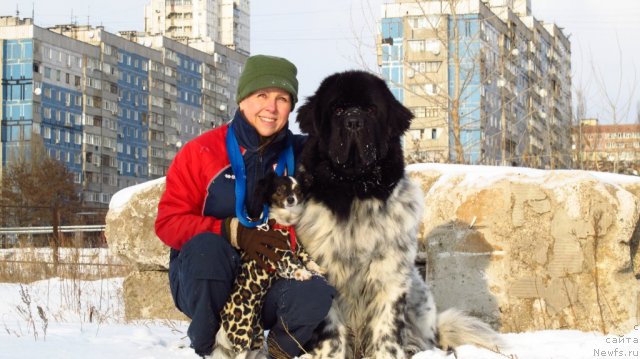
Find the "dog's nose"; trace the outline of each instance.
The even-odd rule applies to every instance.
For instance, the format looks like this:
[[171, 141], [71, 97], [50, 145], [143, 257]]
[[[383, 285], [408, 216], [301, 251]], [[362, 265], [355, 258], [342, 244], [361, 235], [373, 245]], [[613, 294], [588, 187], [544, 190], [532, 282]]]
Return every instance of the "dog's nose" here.
[[286, 198], [286, 202], [288, 205], [292, 205], [295, 204], [296, 199], [294, 198], [296, 197], [290, 196]]
[[354, 131], [352, 132], [358, 131], [362, 128], [364, 124], [362, 118], [355, 116], [350, 116], [345, 119], [345, 126], [347, 130]]

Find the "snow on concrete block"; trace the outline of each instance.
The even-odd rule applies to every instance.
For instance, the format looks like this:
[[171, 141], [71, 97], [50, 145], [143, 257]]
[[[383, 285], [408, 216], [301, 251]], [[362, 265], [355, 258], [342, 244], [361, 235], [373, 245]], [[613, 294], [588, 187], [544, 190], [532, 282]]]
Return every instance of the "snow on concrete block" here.
[[411, 176], [424, 184], [426, 208], [420, 240], [427, 257], [427, 279], [431, 282], [440, 310], [450, 307], [462, 308], [491, 322], [505, 332], [568, 328], [609, 333], [627, 333], [640, 323], [639, 302], [640, 291], [637, 230], [640, 204], [637, 194], [640, 182], [637, 177], [577, 171], [545, 171], [519, 168], [420, 164], [408, 167]]
[[168, 269], [169, 255], [169, 248], [156, 236], [154, 226], [157, 213], [157, 206], [161, 196], [165, 189], [165, 177], [127, 188], [116, 193], [112, 198], [106, 218], [105, 236], [109, 247], [112, 252], [124, 258], [140, 270]]

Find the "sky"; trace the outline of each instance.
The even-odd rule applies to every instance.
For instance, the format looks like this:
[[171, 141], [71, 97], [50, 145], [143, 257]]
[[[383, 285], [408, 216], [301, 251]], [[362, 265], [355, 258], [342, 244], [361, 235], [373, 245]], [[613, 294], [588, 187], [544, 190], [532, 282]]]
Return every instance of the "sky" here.
[[[366, 67], [375, 71], [376, 61], [374, 44], [375, 22], [381, 15], [381, 4], [392, 0], [252, 0], [251, 5], [251, 53], [283, 56], [294, 62], [299, 70], [300, 91], [298, 96], [302, 100], [313, 93], [323, 78], [335, 72]], [[572, 87], [585, 93], [586, 117], [598, 117], [603, 122], [611, 122], [613, 115], [609, 103], [614, 104], [618, 122], [635, 122], [640, 108], [640, 48], [636, 34], [640, 33], [640, 0], [532, 0], [533, 15], [540, 20], [555, 23], [569, 35], [572, 45]], [[15, 15], [18, 8], [22, 17], [35, 15], [35, 24], [43, 27], [75, 21], [81, 24], [103, 25], [108, 31], [143, 30], [144, 8], [149, 0], [114, 0], [88, 3], [84, 0], [3, 0], [0, 4], [0, 15]]]

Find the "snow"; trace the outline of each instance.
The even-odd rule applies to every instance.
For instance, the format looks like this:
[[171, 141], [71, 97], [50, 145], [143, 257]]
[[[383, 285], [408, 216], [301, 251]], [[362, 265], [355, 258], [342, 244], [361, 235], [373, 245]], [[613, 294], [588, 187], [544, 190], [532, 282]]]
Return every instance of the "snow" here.
[[165, 181], [165, 177], [161, 177], [156, 179], [125, 188], [115, 193], [112, 197], [109, 204], [109, 210], [117, 210], [122, 208], [129, 200], [134, 193], [148, 187], [154, 186]]
[[[0, 358], [46, 358], [50, 359], [89, 358], [198, 358], [190, 348], [186, 332], [188, 323], [181, 321], [145, 321], [125, 322], [122, 298], [122, 277], [95, 281], [81, 281], [69, 279], [53, 278], [28, 284], [0, 284], [0, 323], [4, 330], [0, 331]], [[607, 336], [570, 330], [554, 330], [515, 334], [502, 334], [503, 339], [508, 346], [501, 354], [470, 346], [463, 346], [458, 349], [458, 359], [525, 359], [602, 358], [614, 356], [618, 358], [640, 358], [640, 325], [625, 336]], [[439, 350], [417, 353], [413, 359], [433, 359], [454, 358]], [[42, 309], [47, 325], [38, 313], [38, 306]]]
[[474, 175], [468, 177], [469, 184], [475, 187], [481, 187], [498, 181], [502, 179], [518, 177], [521, 181], [532, 182], [537, 182], [550, 174], [566, 175], [567, 179], [574, 179], [579, 176], [586, 178], [590, 177], [599, 181], [613, 185], [634, 184], [640, 184], [640, 177], [636, 176], [602, 172], [574, 170], [543, 170], [523, 167], [467, 165], [431, 163], [420, 163], [418, 164], [412, 164], [407, 166], [407, 171], [411, 172], [432, 171], [440, 172], [444, 177], [466, 174]]

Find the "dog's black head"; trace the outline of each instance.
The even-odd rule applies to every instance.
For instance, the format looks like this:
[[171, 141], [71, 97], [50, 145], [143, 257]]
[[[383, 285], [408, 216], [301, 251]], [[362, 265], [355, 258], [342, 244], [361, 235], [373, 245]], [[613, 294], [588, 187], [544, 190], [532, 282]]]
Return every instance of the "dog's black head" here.
[[[325, 197], [331, 196], [338, 197], [346, 196], [343, 207], [349, 205], [354, 196], [364, 198], [372, 196], [385, 199], [403, 174], [404, 166], [401, 145], [401, 136], [409, 127], [413, 114], [395, 98], [383, 80], [371, 74], [360, 71], [349, 71], [332, 75], [324, 80], [314, 95], [310, 96], [299, 109], [297, 119], [301, 131], [308, 134], [309, 138], [302, 157], [302, 165], [309, 180], [305, 180], [305, 185], [311, 185], [310, 194], [327, 202], [336, 202]], [[335, 190], [340, 192], [329, 193]]]
[[363, 170], [386, 157], [389, 151], [390, 141], [399, 141], [401, 136], [409, 127], [412, 116], [411, 112], [396, 100], [382, 79], [363, 71], [350, 71], [332, 75], [325, 79], [317, 90], [298, 111], [297, 120], [303, 132], [319, 139], [319, 145], [335, 168], [347, 172]]

